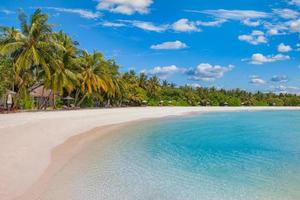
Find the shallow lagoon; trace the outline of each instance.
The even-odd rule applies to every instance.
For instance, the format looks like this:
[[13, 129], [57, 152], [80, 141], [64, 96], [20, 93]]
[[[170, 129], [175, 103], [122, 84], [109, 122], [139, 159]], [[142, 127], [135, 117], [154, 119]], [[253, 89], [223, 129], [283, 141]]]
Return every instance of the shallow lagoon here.
[[48, 189], [42, 194], [41, 199], [46, 200], [62, 199], [83, 200], [101, 199], [108, 200], [131, 200], [135, 199], [144, 200], [199, 200], [257, 200], [291, 200], [300, 199], [300, 111], [260, 111], [258, 112], [245, 112], [213, 113], [136, 123], [132, 126], [94, 141], [59, 172], [50, 183]]

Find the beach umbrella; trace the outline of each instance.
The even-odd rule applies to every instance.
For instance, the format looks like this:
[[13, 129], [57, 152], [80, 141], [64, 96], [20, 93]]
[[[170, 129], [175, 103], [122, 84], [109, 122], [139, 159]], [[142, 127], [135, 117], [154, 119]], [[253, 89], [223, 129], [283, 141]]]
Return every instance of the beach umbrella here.
[[70, 97], [72, 96], [68, 96], [63, 98], [65, 101], [66, 99], [68, 103], [68, 107], [70, 105], [70, 101], [74, 99], [75, 98]]
[[6, 90], [6, 95], [10, 95], [8, 94], [13, 95], [15, 95], [17, 93], [11, 90], [6, 89], [8, 90]]

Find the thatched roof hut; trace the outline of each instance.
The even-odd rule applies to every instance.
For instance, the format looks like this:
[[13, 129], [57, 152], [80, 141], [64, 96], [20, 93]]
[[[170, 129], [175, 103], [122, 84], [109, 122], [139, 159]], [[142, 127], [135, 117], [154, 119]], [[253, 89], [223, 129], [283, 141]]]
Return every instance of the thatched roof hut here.
[[31, 90], [30, 94], [32, 97], [39, 98], [52, 98], [52, 90], [48, 89], [45, 89], [43, 85], [41, 86], [39, 86]]

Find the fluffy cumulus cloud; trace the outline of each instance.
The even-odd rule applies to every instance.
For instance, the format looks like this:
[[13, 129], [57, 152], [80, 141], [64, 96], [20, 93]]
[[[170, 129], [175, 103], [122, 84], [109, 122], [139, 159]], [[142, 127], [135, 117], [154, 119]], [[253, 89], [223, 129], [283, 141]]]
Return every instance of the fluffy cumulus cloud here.
[[177, 41], [170, 42], [166, 42], [159, 44], [153, 45], [152, 44], [151, 49], [162, 50], [173, 50], [184, 49], [188, 47], [185, 43], [182, 42], [177, 40]]
[[249, 77], [250, 79], [249, 83], [256, 85], [262, 85], [267, 84], [265, 83], [267, 82], [258, 76], [254, 75]]
[[255, 20], [255, 21], [248, 19], [244, 19], [246, 20], [242, 20], [242, 23], [247, 26], [252, 27], [256, 27], [261, 25], [261, 21], [259, 20]]
[[183, 18], [185, 19], [181, 19], [175, 22], [172, 26], [173, 30], [177, 31], [178, 32], [197, 32], [202, 31], [197, 27], [197, 23], [196, 22], [188, 21], [190, 20]]
[[258, 31], [256, 30], [251, 33], [252, 34], [246, 35], [241, 35], [237, 38], [241, 41], [244, 41], [254, 45], [257, 45], [263, 43], [267, 43], [267, 39], [262, 31]]
[[131, 15], [135, 13], [145, 14], [149, 12], [149, 8], [153, 2], [152, 0], [100, 0], [100, 1], [97, 6], [97, 9], [100, 10], [106, 10], [115, 13], [119, 13], [129, 15]]
[[276, 75], [272, 77], [271, 80], [273, 82], [280, 82], [280, 83], [284, 82], [288, 82], [288, 77], [284, 75]]
[[229, 67], [225, 67], [218, 65], [213, 66], [213, 65], [207, 63], [204, 63], [200, 64], [195, 68], [186, 69], [184, 72], [188, 77], [191, 80], [195, 80], [200, 81], [198, 80], [205, 81], [214, 81], [215, 79], [222, 78], [226, 72], [232, 71], [231, 70], [235, 67], [232, 65], [227, 66]]
[[250, 60], [250, 61], [251, 64], [260, 65], [265, 63], [269, 63], [278, 61], [289, 60], [290, 58], [289, 56], [281, 54], [274, 55], [270, 55], [266, 56], [262, 54], [258, 53], [254, 54], [253, 54]]
[[77, 14], [83, 18], [90, 19], [96, 19], [100, 17], [102, 15], [98, 12], [93, 12], [88, 10], [82, 9], [74, 9], [68, 8], [52, 7], [45, 7], [45, 9], [54, 10], [54, 11], [68, 13]]
[[161, 79], [165, 79], [167, 78], [174, 73], [178, 72], [179, 71], [181, 70], [177, 67], [178, 66], [172, 65], [168, 66], [162, 66], [164, 67], [159, 66], [152, 68], [154, 69], [146, 70], [141, 71], [143, 72], [150, 75], [155, 75], [159, 77]]
[[300, 34], [300, 19], [296, 20], [295, 20], [290, 23], [290, 28], [291, 32], [299, 32]]
[[269, 29], [267, 33], [270, 35], [278, 35], [279, 33], [280, 32], [276, 29]]
[[291, 46], [287, 45], [283, 44], [285, 43], [280, 43], [282, 44], [279, 44], [277, 48], [278, 50], [278, 52], [283, 52], [281, 53], [288, 52], [292, 51], [292, 50]]
[[264, 22], [264, 28], [268, 30], [267, 33], [270, 35], [282, 35], [287, 34], [288, 31], [289, 33], [289, 25], [285, 22], [278, 22], [274, 23], [268, 22]]

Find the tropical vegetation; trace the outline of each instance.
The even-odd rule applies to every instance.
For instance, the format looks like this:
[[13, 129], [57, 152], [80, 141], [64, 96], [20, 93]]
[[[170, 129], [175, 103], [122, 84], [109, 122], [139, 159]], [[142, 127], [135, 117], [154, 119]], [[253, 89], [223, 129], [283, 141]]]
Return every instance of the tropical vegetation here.
[[37, 9], [29, 19], [22, 11], [19, 11], [20, 30], [13, 27], [1, 27], [0, 40], [0, 97], [5, 95], [8, 91], [14, 92], [14, 103], [12, 106], [19, 109], [47, 108], [36, 104], [35, 99], [30, 95], [32, 91], [38, 87], [43, 86], [43, 90], [51, 91], [51, 94], [46, 98], [52, 99], [52, 108], [59, 108], [66, 104], [66, 99], [70, 100], [73, 107], [100, 107], [123, 106], [139, 106], [143, 105], [154, 106], [162, 105], [165, 106], [242, 106], [300, 106], [300, 97], [292, 94], [285, 94], [263, 93], [262, 92], [252, 93], [238, 89], [232, 90], [226, 90], [222, 89], [185, 86], [177, 86], [164, 80], [160, 80], [157, 76], [148, 76], [144, 73], [137, 74], [136, 72], [132, 71], [121, 73], [118, 66], [114, 60], [107, 60], [101, 52], [95, 51], [90, 53], [79, 48], [79, 43], [70, 37], [62, 31], [55, 32], [52, 25], [48, 23], [48, 15]]

